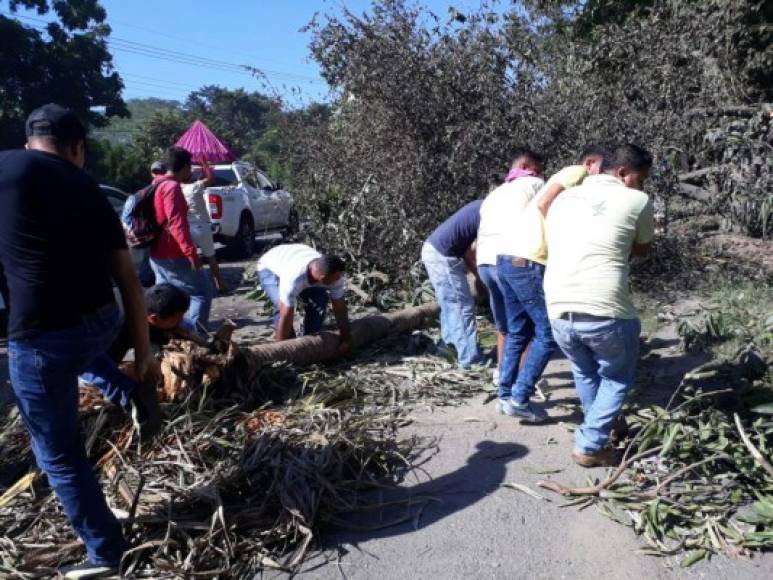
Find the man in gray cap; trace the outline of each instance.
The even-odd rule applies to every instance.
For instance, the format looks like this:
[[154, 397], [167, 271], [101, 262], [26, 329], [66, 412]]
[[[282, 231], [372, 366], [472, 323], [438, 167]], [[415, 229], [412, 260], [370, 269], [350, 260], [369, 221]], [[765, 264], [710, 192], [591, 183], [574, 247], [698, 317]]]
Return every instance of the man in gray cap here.
[[154, 179], [158, 176], [165, 175], [167, 170], [165, 163], [159, 160], [157, 160], [152, 163], [150, 168], [151, 178]]
[[[155, 285], [156, 281], [155, 275], [150, 264], [149, 248], [130, 248], [130, 253], [140, 281], [143, 287], [149, 288]], [[126, 229], [131, 228], [131, 213], [135, 206], [137, 199], [135, 195], [129, 195], [124, 205], [121, 216], [121, 221]], [[163, 161], [157, 160], [150, 165], [150, 173], [151, 181], [166, 174], [166, 166]]]
[[86, 131], [79, 119], [69, 110], [53, 103], [34, 110], [26, 121], [27, 149], [0, 152], [0, 268], [6, 277], [10, 319], [8, 348], [10, 377], [19, 412], [29, 431], [35, 459], [58, 497], [69, 520], [85, 544], [89, 562], [62, 573], [65, 578], [91, 578], [115, 572], [127, 547], [120, 525], [107, 504], [86, 453], [80, 429], [78, 406], [78, 375], [107, 350], [120, 329], [120, 316], [113, 292], [113, 280], [119, 289], [133, 341], [138, 379], [153, 389], [137, 389], [138, 402], [155, 403], [154, 385], [160, 373], [149, 346], [149, 334], [143, 298], [120, 223], [95, 181], [84, 172]]

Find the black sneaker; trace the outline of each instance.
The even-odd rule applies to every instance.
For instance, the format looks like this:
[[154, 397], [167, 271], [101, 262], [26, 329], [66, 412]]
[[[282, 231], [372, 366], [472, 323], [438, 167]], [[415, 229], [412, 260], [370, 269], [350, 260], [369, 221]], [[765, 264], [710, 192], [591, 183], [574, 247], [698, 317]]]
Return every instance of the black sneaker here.
[[119, 578], [119, 568], [117, 567], [100, 565], [87, 563], [63, 567], [59, 568], [59, 573], [62, 578], [69, 580], [82, 580], [114, 577]]
[[155, 385], [140, 383], [131, 395], [130, 400], [130, 413], [135, 423], [139, 425], [140, 437], [143, 442], [148, 442], [160, 431], [163, 424], [163, 417], [156, 393]]

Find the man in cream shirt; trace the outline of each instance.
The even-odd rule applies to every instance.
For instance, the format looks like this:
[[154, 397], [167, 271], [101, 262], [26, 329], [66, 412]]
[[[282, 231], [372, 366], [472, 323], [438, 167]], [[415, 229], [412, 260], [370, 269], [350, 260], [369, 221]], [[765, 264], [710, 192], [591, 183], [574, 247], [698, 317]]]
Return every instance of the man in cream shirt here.
[[[551, 177], [538, 192], [532, 201], [521, 211], [509, 217], [512, 221], [499, 245], [496, 273], [502, 291], [507, 320], [507, 333], [500, 371], [497, 411], [534, 424], [547, 420], [547, 412], [529, 400], [534, 393], [536, 385], [556, 347], [546, 309], [543, 288], [543, 277], [547, 256], [544, 232], [544, 216], [552, 203], [562, 191], [579, 183], [588, 175], [598, 173], [606, 148], [597, 144], [585, 147], [579, 158], [580, 164], [566, 167]], [[523, 357], [523, 364], [518, 368]]]
[[601, 174], [587, 177], [582, 184], [561, 194], [552, 205], [546, 220], [546, 232], [549, 257], [544, 283], [547, 308], [555, 339], [571, 363], [576, 387], [583, 407], [584, 422], [576, 432], [573, 458], [578, 464], [589, 467], [616, 463], [613, 454], [605, 448], [612, 426], [633, 383], [638, 356], [640, 324], [629, 290], [629, 260], [631, 255], [643, 255], [648, 251], [654, 234], [653, 202], [640, 189], [652, 165], [651, 154], [631, 144], [618, 147], [601, 165]]
[[[497, 333], [497, 363], [499, 368], [502, 364], [505, 340], [507, 333], [507, 319], [503, 295], [497, 275], [497, 256], [504, 250], [503, 246], [511, 232], [515, 218], [521, 214], [535, 196], [544, 182], [542, 178], [542, 157], [529, 149], [523, 148], [515, 151], [512, 165], [504, 183], [487, 195], [480, 208], [480, 222], [477, 234], [476, 261], [479, 277], [488, 290], [490, 306]], [[499, 383], [499, 372], [495, 372], [494, 376], [497, 386]]]

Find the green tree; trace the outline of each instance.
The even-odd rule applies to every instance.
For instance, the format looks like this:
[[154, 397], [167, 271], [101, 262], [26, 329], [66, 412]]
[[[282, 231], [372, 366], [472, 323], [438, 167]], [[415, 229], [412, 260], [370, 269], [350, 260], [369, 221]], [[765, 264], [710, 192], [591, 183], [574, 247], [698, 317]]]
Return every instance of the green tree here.
[[165, 149], [176, 142], [190, 125], [188, 117], [180, 110], [163, 108], [153, 114], [131, 132], [131, 139], [127, 142], [114, 141], [104, 137], [92, 140], [89, 153], [88, 169], [99, 181], [119, 188], [129, 192], [135, 191], [146, 185], [149, 179], [149, 168], [152, 162], [163, 157]]
[[[754, 0], [646, 0], [641, 2], [533, 0], [513, 2], [510, 10], [493, 10], [494, 0], [465, 15], [453, 9], [445, 19], [408, 0], [375, 0], [364, 14], [344, 10], [312, 21], [312, 53], [337, 96], [332, 117], [294, 123], [290, 154], [295, 192], [320, 242], [350, 256], [354, 262], [398, 275], [410, 267], [425, 236], [463, 202], [486, 193], [501, 176], [516, 145], [528, 144], [548, 155], [550, 171], [572, 160], [585, 143], [597, 141], [635, 141], [651, 149], [658, 157], [654, 183], [670, 182], [650, 193], [687, 191], [674, 181], [703, 168], [716, 185], [712, 210], [739, 222], [751, 233], [773, 230], [769, 199], [773, 169], [770, 116], [758, 104], [773, 99], [773, 2]], [[727, 111], [739, 110], [752, 121], [729, 117]]]
[[128, 111], [121, 95], [123, 84], [119, 74], [113, 70], [112, 57], [107, 48], [106, 40], [111, 30], [105, 23], [106, 12], [97, 0], [9, 0], [0, 4], [12, 12], [17, 12], [19, 8], [35, 9], [39, 15], [54, 12], [59, 20], [46, 25], [22, 22], [17, 18], [0, 15], [0, 76], [3, 80], [0, 89], [0, 148], [20, 147], [24, 142], [24, 120], [31, 110], [45, 103], [55, 101], [72, 109], [93, 127], [106, 126], [109, 116], [127, 116]]
[[152, 152], [146, 150], [134, 144], [114, 143], [106, 139], [90, 141], [87, 169], [99, 182], [116, 187], [130, 193], [137, 191], [149, 182], [149, 168], [153, 158]]
[[210, 85], [202, 88], [190, 94], [184, 106], [187, 115], [191, 122], [196, 119], [203, 121], [216, 134], [227, 143], [238, 156], [254, 157], [256, 147], [266, 130], [270, 127], [276, 125], [281, 114], [281, 105], [278, 101], [257, 92], [248, 92], [241, 89], [232, 90]]

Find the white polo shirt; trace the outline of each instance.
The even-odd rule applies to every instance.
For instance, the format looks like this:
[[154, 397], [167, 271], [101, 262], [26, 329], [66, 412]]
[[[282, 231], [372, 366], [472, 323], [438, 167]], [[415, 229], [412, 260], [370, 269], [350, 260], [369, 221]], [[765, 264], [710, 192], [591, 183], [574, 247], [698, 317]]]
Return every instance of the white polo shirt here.
[[279, 299], [284, 306], [294, 307], [298, 296], [305, 289], [311, 287], [319, 287], [327, 289], [332, 299], [340, 299], [344, 297], [346, 285], [343, 275], [334, 285], [311, 284], [308, 278], [308, 267], [311, 262], [322, 255], [309, 246], [302, 244], [282, 244], [271, 249], [262, 256], [258, 262], [258, 271], [269, 270], [279, 278]]
[[565, 190], [553, 203], [546, 219], [546, 234], [548, 257], [544, 281], [544, 288], [549, 318], [554, 319], [565, 313], [572, 312], [619, 319], [633, 319], [638, 317], [630, 295], [629, 264], [633, 243], [644, 244], [650, 242], [654, 235], [654, 215], [652, 202], [643, 191], [628, 188], [614, 176], [602, 174], [585, 178], [581, 185]]
[[206, 180], [200, 180], [190, 183], [181, 185], [182, 191], [188, 205], [188, 216], [189, 222], [206, 223], [210, 223], [210, 218], [205, 198], [206, 188]]
[[513, 227], [518, 217], [525, 209], [540, 189], [544, 182], [541, 178], [528, 176], [518, 178], [508, 183], [502, 184], [489, 194], [482, 203], [480, 211], [480, 222], [477, 239], [476, 258], [477, 265], [496, 265], [497, 255], [508, 255], [512, 237], [514, 236]]

